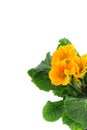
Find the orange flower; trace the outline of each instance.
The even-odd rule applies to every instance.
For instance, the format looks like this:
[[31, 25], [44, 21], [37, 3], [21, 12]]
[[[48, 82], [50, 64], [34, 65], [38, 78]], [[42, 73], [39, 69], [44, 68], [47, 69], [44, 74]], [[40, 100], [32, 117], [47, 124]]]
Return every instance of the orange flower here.
[[57, 85], [55, 86], [62, 84], [63, 85], [67, 85], [68, 84], [70, 79], [70, 75], [72, 75], [76, 72], [75, 71], [73, 64], [69, 64], [71, 63], [67, 64], [64, 62], [62, 62], [57, 65], [59, 66], [53, 65], [49, 73], [49, 77], [51, 80], [52, 84]]
[[51, 64], [54, 65], [52, 64], [57, 64], [62, 60], [63, 62], [63, 60], [67, 62], [68, 63], [72, 60], [74, 60], [77, 55], [77, 53], [75, 49], [72, 44], [68, 44], [68, 45], [61, 46], [57, 49], [59, 50], [57, 50], [53, 53], [52, 62]]
[[73, 77], [77, 79], [82, 77], [87, 71], [87, 55], [84, 55], [81, 57], [78, 56], [76, 51], [72, 44], [68, 44], [68, 45], [61, 46], [53, 53], [51, 65], [51, 69], [49, 73], [49, 77], [52, 83], [53, 84], [57, 86], [61, 84], [64, 85], [65, 85], [69, 84], [70, 80], [70, 76], [75, 76]]
[[79, 78], [81, 78], [87, 71], [87, 55], [83, 55], [80, 59], [80, 57], [77, 57], [76, 60], [77, 66], [75, 66], [76, 68], [76, 74], [75, 72], [74, 77]]

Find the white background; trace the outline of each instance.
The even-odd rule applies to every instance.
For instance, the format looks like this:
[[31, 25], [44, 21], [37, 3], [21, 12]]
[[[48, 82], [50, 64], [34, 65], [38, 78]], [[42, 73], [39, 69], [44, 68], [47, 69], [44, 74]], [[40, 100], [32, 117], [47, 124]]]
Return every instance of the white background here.
[[61, 118], [58, 122], [50, 123], [45, 121], [42, 117], [42, 109], [45, 103], [49, 100], [54, 101], [59, 99], [50, 92], [48, 93], [41, 91], [31, 82], [31, 78], [27, 74], [27, 70], [38, 65], [42, 59], [44, 59], [47, 52], [49, 51], [52, 53], [56, 48], [58, 44], [58, 39], [65, 37], [71, 40], [75, 47], [76, 47], [80, 54], [87, 53], [87, 4], [87, 0], [0, 0], [0, 130], [34, 130], [38, 129], [45, 130], [69, 130], [68, 126], [62, 124]]

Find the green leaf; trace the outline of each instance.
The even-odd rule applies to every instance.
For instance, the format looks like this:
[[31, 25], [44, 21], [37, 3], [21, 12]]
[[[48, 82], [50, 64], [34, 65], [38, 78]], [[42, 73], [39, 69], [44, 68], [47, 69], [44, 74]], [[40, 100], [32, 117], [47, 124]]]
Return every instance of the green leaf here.
[[44, 107], [43, 110], [43, 118], [48, 121], [53, 122], [57, 120], [62, 116], [64, 109], [63, 105], [63, 101], [61, 100], [62, 101], [52, 102], [48, 101]]
[[59, 85], [58, 87], [57, 85], [57, 90], [53, 90], [54, 95], [62, 97], [71, 96], [75, 97], [79, 95], [79, 92], [73, 88], [73, 87], [69, 85], [63, 86], [64, 85]]
[[50, 80], [49, 77], [48, 73], [49, 73], [50, 68], [51, 64], [50, 66], [51, 62], [51, 58], [50, 53], [47, 53], [45, 60], [40, 63], [36, 68], [33, 68], [28, 71], [29, 76], [31, 76], [32, 80], [32, 81], [40, 90], [49, 91], [55, 89], [57, 88], [53, 85], [52, 85]]
[[87, 86], [87, 72], [84, 76], [84, 81]]
[[33, 67], [32, 70], [31, 68], [28, 72], [29, 76], [31, 76], [32, 78], [34, 71]]
[[64, 106], [66, 113], [70, 118], [76, 122], [77, 122], [82, 125], [82, 126], [85, 130], [87, 127], [87, 98], [78, 98], [70, 97], [66, 97], [64, 101]]
[[67, 124], [71, 129], [72, 130], [84, 130], [82, 126], [81, 125], [81, 124], [77, 123], [79, 122], [76, 122], [66, 115], [66, 114], [65, 112], [62, 116], [62, 118], [63, 124]]
[[63, 38], [59, 40], [59, 44], [60, 43], [57, 48], [57, 49], [61, 46], [62, 46], [72, 43], [68, 40], [69, 39]]
[[63, 44], [67, 45], [65, 44], [70, 44], [71, 43], [67, 38], [63, 38], [59, 40], [59, 43]]
[[46, 55], [45, 61], [44, 59], [35, 69], [36, 70], [40, 71], [44, 71], [46, 68], [46, 70], [50, 70], [51, 64], [51, 59], [52, 59], [50, 54], [49, 51]]
[[73, 82], [73, 85], [77, 87], [77, 88], [81, 88], [82, 84], [82, 80], [81, 82], [78, 78], [78, 80]]
[[48, 52], [46, 56], [45, 61], [43, 61], [43, 63], [49, 65], [47, 66], [51, 66], [51, 60], [52, 58], [49, 52]]

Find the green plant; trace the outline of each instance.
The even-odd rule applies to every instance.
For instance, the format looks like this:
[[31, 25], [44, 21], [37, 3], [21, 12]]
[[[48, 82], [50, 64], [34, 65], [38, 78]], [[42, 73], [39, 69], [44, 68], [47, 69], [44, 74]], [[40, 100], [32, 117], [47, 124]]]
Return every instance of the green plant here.
[[80, 56], [80, 55], [69, 40], [65, 38], [59, 40], [59, 43], [57, 49], [53, 54], [52, 57], [49, 52], [47, 54], [45, 60], [44, 60], [36, 67], [29, 70], [28, 73], [31, 78], [33, 83], [41, 90], [43, 90], [47, 92], [52, 91], [54, 95], [59, 96], [57, 97], [62, 97], [62, 99], [63, 100], [54, 102], [48, 101], [45, 106], [44, 106], [42, 111], [44, 119], [51, 122], [56, 121], [60, 118], [62, 118], [63, 123], [68, 125], [69, 126], [71, 130], [86, 130], [87, 128], [87, 55]]

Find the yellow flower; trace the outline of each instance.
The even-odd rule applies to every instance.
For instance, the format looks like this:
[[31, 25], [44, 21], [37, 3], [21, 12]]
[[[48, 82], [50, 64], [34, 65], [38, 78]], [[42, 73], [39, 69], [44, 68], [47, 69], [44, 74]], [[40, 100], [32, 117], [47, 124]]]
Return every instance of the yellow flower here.
[[53, 53], [51, 65], [51, 69], [49, 73], [49, 77], [51, 81], [51, 83], [57, 86], [61, 84], [61, 85], [65, 85], [69, 84], [70, 80], [70, 76], [74, 76], [75, 79], [81, 78], [87, 71], [87, 55], [83, 55], [82, 57], [78, 56], [76, 51], [72, 44], [68, 44], [68, 45], [61, 46]]
[[75, 62], [76, 62], [77, 65], [75, 66], [76, 68], [76, 74], [75, 72], [74, 77], [79, 78], [81, 78], [87, 71], [87, 55], [83, 55], [80, 59], [80, 57], [77, 57]]
[[63, 60], [67, 62], [68, 63], [73, 60], [74, 60], [77, 55], [77, 53], [75, 49], [72, 44], [68, 44], [68, 45], [61, 46], [57, 49], [59, 50], [56, 50], [53, 54], [52, 59], [52, 63], [50, 64], [54, 65], [52, 64], [57, 64], [62, 60], [63, 62]]
[[70, 79], [70, 75], [72, 75], [76, 72], [75, 71], [73, 64], [69, 64], [71, 63], [67, 64], [64, 62], [60, 62], [57, 66], [55, 65], [52, 66], [50, 72], [49, 73], [49, 77], [51, 81], [52, 84], [56, 85], [56, 86], [61, 84], [62, 85], [67, 85], [68, 84]]

